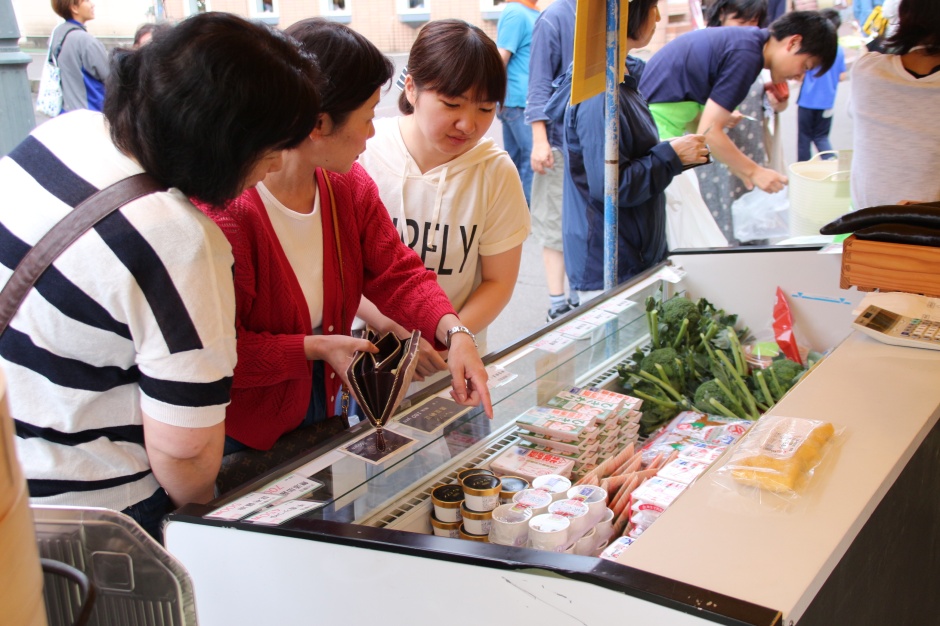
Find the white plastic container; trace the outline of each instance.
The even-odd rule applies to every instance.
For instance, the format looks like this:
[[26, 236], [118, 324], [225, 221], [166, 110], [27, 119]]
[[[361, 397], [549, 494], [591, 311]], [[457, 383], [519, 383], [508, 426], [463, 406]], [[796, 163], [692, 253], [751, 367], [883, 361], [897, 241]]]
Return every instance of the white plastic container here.
[[555, 552], [563, 552], [570, 543], [568, 539], [570, 524], [569, 518], [563, 516], [550, 514], [541, 514], [530, 519], [528, 534], [528, 547]]
[[602, 518], [607, 507], [607, 499], [608, 495], [605, 489], [598, 486], [588, 485], [578, 485], [570, 488], [567, 492], [568, 499], [579, 500], [588, 505], [589, 509], [589, 524], [595, 524]]
[[591, 528], [579, 539], [574, 544], [574, 553], [583, 556], [593, 556], [595, 552], [597, 544], [597, 537], [595, 528]]
[[528, 524], [533, 516], [532, 509], [516, 504], [502, 504], [492, 512], [492, 521], [489, 533], [489, 539], [491, 543], [520, 547], [526, 545], [528, 538]]
[[479, 535], [488, 535], [491, 529], [492, 517], [492, 510], [480, 512], [469, 510], [465, 501], [461, 508], [461, 515], [465, 531], [470, 534]]
[[569, 518], [570, 522], [569, 535], [569, 540], [576, 540], [588, 531], [591, 527], [589, 516], [589, 506], [582, 501], [576, 500], [564, 499], [552, 503], [549, 507], [549, 513], [563, 516]]
[[[788, 169], [790, 210], [789, 214], [790, 236], [818, 235], [820, 227], [851, 210], [850, 181], [851, 159], [851, 151], [828, 151], [817, 154], [810, 160], [791, 164]], [[839, 158], [828, 160], [820, 158], [826, 154], [836, 154]]]
[[542, 489], [552, 494], [554, 501], [565, 499], [567, 491], [571, 488], [572, 484], [570, 480], [563, 476], [555, 474], [548, 474], [535, 478], [532, 482], [533, 489]]
[[533, 512], [533, 516], [544, 514], [548, 512], [548, 507], [553, 501], [552, 494], [544, 490], [538, 489], [527, 489], [517, 493], [513, 497], [513, 503], [530, 508]]
[[461, 518], [460, 513], [460, 507], [464, 499], [464, 494], [460, 485], [449, 484], [437, 486], [433, 489], [431, 495], [434, 508], [434, 515], [441, 523], [448, 523], [459, 522]]

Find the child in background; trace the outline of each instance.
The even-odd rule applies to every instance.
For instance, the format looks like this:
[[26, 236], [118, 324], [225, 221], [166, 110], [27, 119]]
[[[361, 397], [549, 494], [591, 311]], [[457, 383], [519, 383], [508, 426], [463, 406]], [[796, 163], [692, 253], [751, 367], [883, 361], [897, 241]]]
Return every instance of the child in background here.
[[[798, 161], [808, 161], [811, 157], [812, 145], [815, 145], [818, 152], [823, 152], [833, 150], [829, 138], [838, 83], [847, 77], [844, 50], [839, 45], [835, 62], [830, 70], [819, 76], [813, 73], [807, 73], [804, 77], [798, 100]], [[837, 31], [841, 25], [841, 18], [835, 9], [826, 9], [819, 12], [834, 25]], [[831, 158], [835, 155], [827, 155], [823, 158]]]

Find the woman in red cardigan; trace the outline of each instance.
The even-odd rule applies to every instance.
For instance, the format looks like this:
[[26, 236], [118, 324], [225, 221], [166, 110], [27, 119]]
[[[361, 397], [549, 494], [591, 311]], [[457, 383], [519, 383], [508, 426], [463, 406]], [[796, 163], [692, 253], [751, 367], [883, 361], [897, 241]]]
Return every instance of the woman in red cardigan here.
[[326, 84], [321, 86], [321, 110], [315, 129], [299, 147], [283, 152], [283, 167], [223, 208], [202, 207], [230, 239], [235, 260], [236, 320], [238, 361], [233, 377], [232, 400], [226, 415], [226, 453], [246, 448], [269, 450], [282, 434], [331, 415], [349, 362], [356, 350], [376, 351], [370, 342], [348, 336], [363, 294], [391, 318], [433, 340], [441, 350], [449, 340], [449, 368], [454, 381], [452, 395], [461, 405], [481, 405], [492, 416], [485, 371], [471, 333], [464, 329], [434, 275], [402, 241], [379, 198], [375, 183], [355, 161], [374, 132], [372, 122], [381, 87], [392, 77], [393, 65], [367, 39], [343, 25], [313, 18], [295, 24], [286, 31], [318, 58]]

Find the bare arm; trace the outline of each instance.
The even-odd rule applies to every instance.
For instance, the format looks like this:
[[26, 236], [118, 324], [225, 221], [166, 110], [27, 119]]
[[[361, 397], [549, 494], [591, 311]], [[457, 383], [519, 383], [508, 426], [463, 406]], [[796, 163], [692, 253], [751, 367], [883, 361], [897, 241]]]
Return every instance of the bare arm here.
[[781, 190], [787, 184], [787, 178], [773, 170], [760, 166], [740, 151], [729, 138], [724, 131], [731, 120], [732, 113], [709, 98], [706, 104], [699, 123], [698, 132], [704, 135], [712, 154], [720, 161], [728, 166], [734, 174], [740, 178], [749, 190], [756, 186], [767, 192], [773, 193]]
[[512, 55], [512, 52], [508, 50], [503, 48], [498, 49], [501, 58], [502, 58], [504, 65], [508, 65], [508, 63]]
[[463, 323], [474, 333], [480, 332], [493, 322], [511, 298], [518, 275], [521, 257], [522, 244], [499, 254], [488, 256], [481, 256], [482, 281], [469, 297], [458, 313]]
[[221, 463], [224, 440], [224, 420], [213, 426], [201, 428], [190, 428], [168, 425], [143, 414], [143, 423], [146, 451], [155, 477], [168, 494], [174, 505], [178, 507], [188, 503], [205, 503], [213, 499], [215, 483]]
[[554, 160], [551, 146], [548, 139], [546, 125], [544, 120], [533, 121], [530, 126], [532, 131], [533, 146], [530, 158], [531, 166], [534, 172], [541, 175], [554, 167]]

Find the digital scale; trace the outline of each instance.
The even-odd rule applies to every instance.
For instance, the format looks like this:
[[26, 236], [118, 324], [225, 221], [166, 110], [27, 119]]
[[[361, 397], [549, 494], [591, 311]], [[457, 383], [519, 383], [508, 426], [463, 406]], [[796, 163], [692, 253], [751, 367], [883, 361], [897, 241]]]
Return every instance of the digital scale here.
[[940, 322], [904, 316], [871, 304], [853, 323], [853, 327], [883, 343], [895, 345], [940, 350]]

